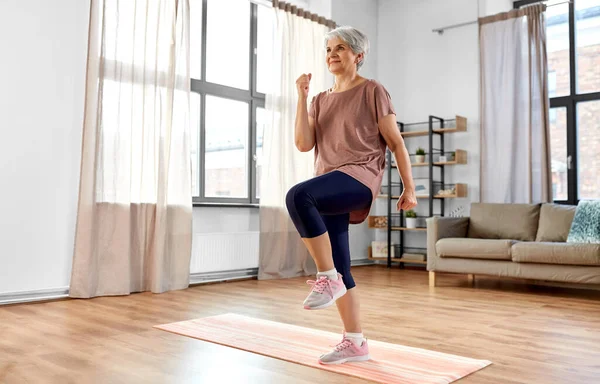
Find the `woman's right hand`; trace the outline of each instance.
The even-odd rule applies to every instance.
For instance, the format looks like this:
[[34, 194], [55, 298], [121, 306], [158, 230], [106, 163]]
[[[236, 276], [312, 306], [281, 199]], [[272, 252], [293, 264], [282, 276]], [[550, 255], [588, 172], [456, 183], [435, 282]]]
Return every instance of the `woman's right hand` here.
[[296, 84], [297, 88], [299, 97], [308, 98], [309, 88], [309, 84], [312, 77], [311, 73], [307, 74], [309, 75], [305, 74], [302, 75], [297, 79]]

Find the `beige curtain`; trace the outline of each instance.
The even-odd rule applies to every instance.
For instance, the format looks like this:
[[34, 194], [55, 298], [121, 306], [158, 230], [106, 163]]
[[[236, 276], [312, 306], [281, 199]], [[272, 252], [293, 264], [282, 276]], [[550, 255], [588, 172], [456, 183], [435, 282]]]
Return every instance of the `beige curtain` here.
[[80, 186], [75, 246], [70, 289], [70, 297], [86, 298], [104, 295], [121, 295], [142, 291], [163, 292], [187, 287], [189, 283], [192, 214], [189, 115], [189, 0], [92, 0], [91, 5]]
[[266, 108], [270, 123], [266, 124], [263, 136], [263, 149], [260, 206], [260, 242], [258, 279], [286, 278], [317, 273], [315, 265], [289, 216], [285, 202], [286, 193], [294, 185], [314, 176], [314, 151], [302, 153], [297, 150], [294, 143], [294, 126], [297, 103], [296, 79], [303, 73], [312, 73], [308, 102], [318, 93], [326, 89], [333, 82], [325, 64], [324, 37], [334, 23], [310, 14], [284, 3], [275, 1], [273, 9], [274, 33], [273, 87], [267, 95]]
[[481, 201], [496, 203], [531, 203], [548, 202], [552, 200], [549, 121], [548, 75], [546, 46], [545, 4], [535, 5], [480, 19], [481, 111]]

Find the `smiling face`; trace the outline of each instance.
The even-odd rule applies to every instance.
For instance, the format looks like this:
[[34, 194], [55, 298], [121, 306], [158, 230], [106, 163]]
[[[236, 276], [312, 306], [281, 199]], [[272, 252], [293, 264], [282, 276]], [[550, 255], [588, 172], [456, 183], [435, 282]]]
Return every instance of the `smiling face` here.
[[327, 52], [326, 61], [329, 71], [333, 74], [352, 73], [357, 71], [357, 63], [364, 58], [364, 53], [355, 54], [347, 43], [337, 37], [332, 37], [327, 43]]

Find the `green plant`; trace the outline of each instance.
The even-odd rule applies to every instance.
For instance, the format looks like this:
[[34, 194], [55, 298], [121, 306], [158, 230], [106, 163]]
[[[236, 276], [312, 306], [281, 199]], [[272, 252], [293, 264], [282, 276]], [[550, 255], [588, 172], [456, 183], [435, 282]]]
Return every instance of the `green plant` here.
[[416, 218], [417, 216], [417, 214], [413, 211], [415, 210], [407, 210], [405, 214], [406, 218]]
[[425, 150], [423, 148], [419, 147], [416, 152], [416, 155], [425, 155]]

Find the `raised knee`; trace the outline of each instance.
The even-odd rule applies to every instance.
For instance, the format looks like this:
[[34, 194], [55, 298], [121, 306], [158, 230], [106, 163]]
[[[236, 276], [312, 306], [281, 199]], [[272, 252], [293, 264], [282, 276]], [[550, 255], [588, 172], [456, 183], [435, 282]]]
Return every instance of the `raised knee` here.
[[300, 185], [295, 185], [287, 192], [286, 197], [286, 205], [290, 213], [295, 210], [306, 202], [307, 194], [300, 187]]
[[294, 196], [296, 192], [297, 186], [294, 186], [287, 192], [285, 202], [286, 200], [286, 204], [288, 211], [292, 211], [294, 209], [295, 205], [294, 200]]

